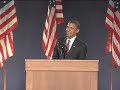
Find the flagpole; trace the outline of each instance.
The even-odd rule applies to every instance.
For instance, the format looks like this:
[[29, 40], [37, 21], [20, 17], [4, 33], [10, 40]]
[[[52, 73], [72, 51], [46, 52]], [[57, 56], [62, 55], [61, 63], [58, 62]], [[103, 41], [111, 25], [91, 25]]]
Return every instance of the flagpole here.
[[110, 87], [111, 89], [109, 90], [112, 90], [113, 86], [112, 87], [113, 83], [112, 84], [113, 80], [112, 82], [113, 76], [113, 64], [111, 62], [111, 66], [110, 77]]
[[4, 63], [4, 90], [6, 90], [6, 65]]

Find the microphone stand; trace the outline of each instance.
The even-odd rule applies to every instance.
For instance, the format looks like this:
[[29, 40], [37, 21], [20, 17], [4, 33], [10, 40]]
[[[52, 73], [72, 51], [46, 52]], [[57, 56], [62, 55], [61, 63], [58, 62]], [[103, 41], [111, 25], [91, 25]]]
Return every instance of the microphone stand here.
[[57, 46], [60, 59], [64, 59], [65, 57], [66, 49], [66, 45], [65, 44], [61, 45], [60, 45], [58, 41]]

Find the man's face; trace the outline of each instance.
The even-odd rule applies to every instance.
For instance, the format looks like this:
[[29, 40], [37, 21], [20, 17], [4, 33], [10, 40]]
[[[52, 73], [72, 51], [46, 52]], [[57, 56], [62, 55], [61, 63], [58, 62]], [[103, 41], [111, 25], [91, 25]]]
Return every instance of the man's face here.
[[71, 38], [75, 36], [79, 31], [80, 30], [76, 28], [78, 27], [73, 23], [68, 23], [67, 27], [66, 28], [66, 33], [68, 38]]

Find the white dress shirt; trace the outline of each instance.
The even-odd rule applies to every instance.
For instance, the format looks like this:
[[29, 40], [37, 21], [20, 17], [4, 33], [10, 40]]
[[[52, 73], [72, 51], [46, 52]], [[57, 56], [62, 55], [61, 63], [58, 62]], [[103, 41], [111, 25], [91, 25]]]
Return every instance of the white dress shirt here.
[[75, 35], [74, 37], [70, 39], [68, 38], [67, 37], [66, 44], [68, 43], [68, 40], [70, 40], [70, 44], [69, 49], [69, 51], [76, 37]]

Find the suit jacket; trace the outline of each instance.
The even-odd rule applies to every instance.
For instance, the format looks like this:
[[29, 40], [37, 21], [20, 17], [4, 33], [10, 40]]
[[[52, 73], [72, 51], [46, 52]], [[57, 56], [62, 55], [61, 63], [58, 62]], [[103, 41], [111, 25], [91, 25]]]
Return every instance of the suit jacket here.
[[68, 53], [66, 53], [67, 49], [66, 51], [66, 38], [59, 38], [57, 42], [54, 50], [53, 57], [51, 58], [56, 59], [71, 59], [75, 60], [76, 58], [76, 60], [85, 59], [86, 58], [87, 50], [87, 45], [82, 41], [76, 37]]

